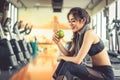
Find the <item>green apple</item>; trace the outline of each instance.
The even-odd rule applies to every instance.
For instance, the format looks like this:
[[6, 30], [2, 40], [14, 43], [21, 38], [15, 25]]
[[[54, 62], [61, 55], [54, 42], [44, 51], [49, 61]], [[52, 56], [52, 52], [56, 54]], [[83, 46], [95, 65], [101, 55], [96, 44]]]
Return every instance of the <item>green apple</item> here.
[[64, 37], [64, 33], [63, 30], [59, 30], [58, 29], [57, 34], [59, 37], [59, 38], [63, 38]]

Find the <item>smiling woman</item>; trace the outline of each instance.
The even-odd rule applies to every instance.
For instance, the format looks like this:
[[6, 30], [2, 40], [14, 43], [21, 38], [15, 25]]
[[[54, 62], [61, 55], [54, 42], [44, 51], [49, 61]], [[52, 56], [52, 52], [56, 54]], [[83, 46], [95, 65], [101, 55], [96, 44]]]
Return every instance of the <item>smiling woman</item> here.
[[[107, 2], [108, 1], [108, 5], [110, 6], [113, 1], [118, 1], [118, 0], [65, 0], [14, 0], [0, 0], [0, 12], [2, 12], [4, 17], [1, 21], [3, 23], [5, 18], [6, 18], [7, 13], [3, 11], [9, 8], [3, 6], [6, 5], [7, 7], [7, 3], [3, 4], [5, 1], [9, 1], [10, 3], [9, 9], [7, 18], [8, 17], [12, 18], [11, 19], [11, 28], [15, 22], [18, 21], [22, 20], [24, 22], [22, 28], [24, 28], [24, 24], [28, 23], [28, 24], [33, 26], [32, 31], [29, 35], [24, 38], [27, 42], [31, 40], [27, 37], [36, 36], [37, 36], [38, 43], [40, 48], [39, 51], [35, 48], [35, 54], [36, 52], [40, 52], [44, 53], [40, 55], [38, 60], [38, 56], [35, 56], [35, 57], [34, 61], [31, 61], [29, 66], [28, 66], [24, 68], [20, 71], [20, 75], [16, 73], [16, 75], [19, 75], [13, 80], [17, 80], [19, 77], [20, 79], [21, 80], [51, 80], [46, 77], [48, 76], [50, 78], [52, 75], [53, 71], [51, 71], [53, 67], [54, 63], [53, 58], [56, 62], [57, 61], [61, 61], [57, 68], [55, 72], [55, 76], [53, 76], [55, 79], [66, 78], [69, 80], [71, 74], [78, 78], [83, 79], [87, 78], [87, 80], [91, 80], [91, 78], [95, 78], [95, 80], [101, 80], [105, 78], [109, 80], [113, 80], [114, 73], [113, 75], [113, 73], [111, 64], [107, 53], [105, 49], [105, 47], [109, 47], [104, 45], [102, 41], [102, 40], [107, 38], [106, 33], [107, 30], [105, 26], [106, 26], [106, 19], [104, 15], [103, 17], [103, 10], [106, 6]], [[88, 66], [85, 64], [83, 64], [86, 55], [88, 55], [92, 61], [92, 66]], [[64, 46], [68, 41], [72, 41], [71, 42], [72, 47], [68, 50]], [[89, 27], [91, 27], [90, 25], [96, 25], [94, 31]], [[112, 20], [114, 17], [114, 13], [110, 12], [112, 15], [110, 19]], [[93, 22], [89, 25], [91, 19], [90, 20], [89, 14], [92, 18]], [[54, 58], [52, 56], [57, 53], [55, 52], [59, 52], [59, 54]], [[114, 11], [115, 5], [114, 6], [109, 10]], [[55, 31], [54, 31], [53, 27], [56, 27]], [[63, 30], [63, 32], [61, 31], [57, 31], [59, 30]], [[60, 52], [62, 54], [59, 56]], [[66, 14], [68, 14], [67, 18]], [[61, 36], [61, 38], [58, 37]], [[74, 7], [76, 8], [71, 8]], [[56, 49], [55, 51], [53, 50]], [[57, 60], [56, 59], [57, 56]]]
[[[61, 61], [60, 62], [53, 76], [54, 79], [57, 80], [74, 80], [70, 77], [73, 75], [83, 80], [114, 80], [114, 76], [112, 68], [107, 51], [105, 49], [104, 45], [102, 41], [92, 29], [91, 29], [89, 24], [91, 19], [87, 11], [79, 7], [75, 7], [71, 9], [70, 10], [67, 16], [69, 23], [73, 32], [73, 36], [71, 48], [68, 50], [63, 46], [61, 42], [61, 37], [60, 39], [55, 31], [54, 30], [53, 39], [51, 39], [55, 42], [61, 52], [62, 55], [58, 56], [57, 61]], [[85, 56], [88, 54], [90, 57], [92, 62], [92, 66], [89, 66], [85, 64], [84, 63]]]

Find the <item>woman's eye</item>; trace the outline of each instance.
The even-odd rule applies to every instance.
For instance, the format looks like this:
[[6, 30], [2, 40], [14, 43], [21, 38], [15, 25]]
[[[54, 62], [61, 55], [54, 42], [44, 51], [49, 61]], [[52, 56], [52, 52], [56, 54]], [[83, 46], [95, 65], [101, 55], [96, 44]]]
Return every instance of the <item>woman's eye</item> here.
[[70, 21], [73, 22], [75, 22], [75, 20]]
[[70, 23], [77, 22], [75, 20], [71, 20], [71, 21], [68, 22]]

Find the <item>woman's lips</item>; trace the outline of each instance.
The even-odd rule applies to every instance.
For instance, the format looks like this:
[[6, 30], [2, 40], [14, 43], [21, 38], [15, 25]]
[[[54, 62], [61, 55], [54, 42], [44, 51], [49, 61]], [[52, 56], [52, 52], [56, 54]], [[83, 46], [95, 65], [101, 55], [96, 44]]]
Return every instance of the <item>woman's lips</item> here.
[[76, 27], [72, 26], [71, 25], [71, 29], [74, 29]]

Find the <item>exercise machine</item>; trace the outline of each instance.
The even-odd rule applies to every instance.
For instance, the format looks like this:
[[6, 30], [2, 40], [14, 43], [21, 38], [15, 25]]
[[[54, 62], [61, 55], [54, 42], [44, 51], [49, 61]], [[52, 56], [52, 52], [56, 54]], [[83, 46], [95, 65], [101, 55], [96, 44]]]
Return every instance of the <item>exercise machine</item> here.
[[6, 37], [4, 34], [4, 33], [1, 23], [0, 24], [0, 30], [1, 34], [0, 45], [0, 52], [1, 50], [0, 55], [0, 69], [3, 70], [9, 70], [17, 67], [18, 65], [16, 57], [13, 50], [10, 42]]
[[18, 38], [18, 42], [22, 51], [24, 56], [27, 61], [29, 61], [31, 59], [31, 55], [28, 50], [27, 47], [27, 45], [25, 41], [21, 38], [20, 33], [18, 29], [18, 26], [20, 26], [20, 23], [17, 21], [14, 25], [15, 32]]
[[[25, 36], [30, 34], [30, 33], [32, 30], [32, 25], [30, 28], [27, 23], [22, 31], [21, 29], [22, 25], [21, 27], [22, 21], [19, 21], [19, 26], [18, 27], [19, 33], [24, 35], [25, 33]], [[30, 42], [25, 41], [25, 42], [27, 46], [27, 48], [30, 54], [33, 55], [33, 50], [31, 45]], [[16, 34], [15, 25], [13, 28], [13, 33]]]
[[10, 38], [10, 42], [12, 46], [14, 53], [16, 56], [17, 60], [19, 64], [23, 64], [25, 60], [23, 54], [23, 52], [22, 52], [20, 47], [18, 43], [14, 37], [13, 37], [10, 27], [11, 27], [10, 23], [11, 25], [11, 19], [10, 18], [6, 18], [5, 22], [3, 27], [6, 27], [8, 32], [9, 32]]

